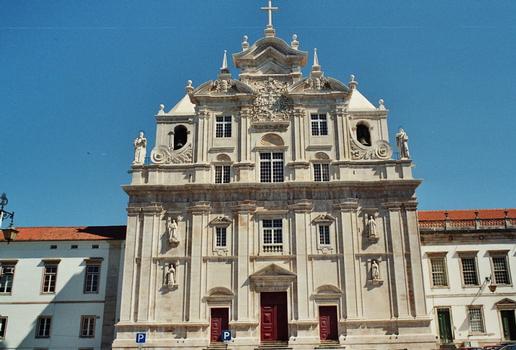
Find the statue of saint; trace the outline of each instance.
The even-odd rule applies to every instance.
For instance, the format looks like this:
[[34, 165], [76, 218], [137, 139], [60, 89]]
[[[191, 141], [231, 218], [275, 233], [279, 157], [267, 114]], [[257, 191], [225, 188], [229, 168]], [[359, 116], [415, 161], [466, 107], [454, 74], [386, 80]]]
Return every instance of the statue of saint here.
[[168, 266], [167, 273], [166, 272], [167, 278], [167, 285], [170, 289], [171, 288], [177, 285], [176, 282], [175, 278], [176, 270], [174, 264], [170, 263]]
[[373, 281], [377, 281], [380, 280], [379, 266], [377, 261], [376, 260], [372, 260], [371, 265], [371, 278]]
[[169, 237], [169, 243], [174, 243], [176, 244], [180, 242], [179, 234], [178, 229], [178, 225], [175, 219], [171, 219], [170, 216], [167, 220], [167, 229]]
[[371, 238], [375, 238], [377, 237], [376, 228], [376, 223], [374, 217], [374, 215], [368, 215], [366, 214], [367, 225], [367, 229], [368, 237]]
[[132, 164], [135, 165], [143, 165], [145, 161], [146, 153], [147, 140], [144, 135], [144, 131], [140, 131], [139, 136], [133, 141], [134, 149], [134, 159]]
[[408, 143], [408, 136], [405, 131], [404, 131], [401, 127], [396, 135], [397, 146], [399, 151], [400, 159], [409, 159], [410, 157]]

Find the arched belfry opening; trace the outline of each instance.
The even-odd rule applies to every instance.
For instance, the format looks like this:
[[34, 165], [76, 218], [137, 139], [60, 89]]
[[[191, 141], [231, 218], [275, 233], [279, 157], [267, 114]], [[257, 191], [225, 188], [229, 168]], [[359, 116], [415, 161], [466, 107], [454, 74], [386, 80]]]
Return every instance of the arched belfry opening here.
[[357, 125], [356, 130], [356, 137], [359, 143], [365, 146], [371, 146], [371, 140], [370, 131], [368, 126], [362, 123], [361, 123]]
[[186, 127], [182, 125], [179, 125], [174, 128], [174, 142], [173, 149], [176, 150], [181, 149], [187, 142], [187, 136], [188, 132]]

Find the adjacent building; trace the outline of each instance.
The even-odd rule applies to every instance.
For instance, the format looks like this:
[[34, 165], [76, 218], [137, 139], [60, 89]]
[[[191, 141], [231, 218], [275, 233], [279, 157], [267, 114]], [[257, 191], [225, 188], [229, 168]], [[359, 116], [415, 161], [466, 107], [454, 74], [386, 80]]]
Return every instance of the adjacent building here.
[[30, 227], [20, 228], [16, 240], [9, 242], [0, 237], [0, 349], [110, 349], [114, 336], [117, 308], [119, 297], [119, 281], [121, 277], [125, 234], [125, 226], [91, 227]]
[[474, 345], [484, 345], [495, 344], [502, 341], [516, 341], [516, 323], [515, 319], [516, 301], [516, 289], [514, 285], [516, 278], [516, 209], [505, 210], [464, 210], [419, 212], [419, 218], [422, 247], [422, 259], [428, 309], [433, 315], [432, 327], [434, 334], [438, 334], [441, 344]]

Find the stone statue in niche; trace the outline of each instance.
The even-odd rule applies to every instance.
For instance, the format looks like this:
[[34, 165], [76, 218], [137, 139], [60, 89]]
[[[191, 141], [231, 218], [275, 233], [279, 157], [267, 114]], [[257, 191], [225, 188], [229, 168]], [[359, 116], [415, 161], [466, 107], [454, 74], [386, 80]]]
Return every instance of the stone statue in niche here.
[[168, 217], [167, 220], [167, 224], [166, 224], [169, 242], [171, 244], [179, 244], [180, 240], [179, 233], [178, 225], [176, 220], [171, 218], [172, 217]]
[[166, 277], [166, 278], [165, 284], [169, 287], [167, 288], [173, 288], [177, 286], [176, 279], [176, 268], [174, 264], [172, 263], [170, 263], [167, 268]]
[[377, 261], [378, 260], [372, 260], [371, 263], [371, 280], [374, 281], [380, 281], [380, 276], [379, 265]]
[[144, 131], [140, 131], [138, 137], [133, 141], [134, 149], [134, 159], [132, 163], [134, 165], [143, 165], [145, 161], [146, 153], [147, 140], [144, 135]]
[[374, 240], [378, 239], [375, 219], [373, 214], [365, 214], [366, 224], [366, 228], [367, 235], [370, 240]]
[[408, 136], [406, 132], [405, 132], [401, 127], [396, 135], [397, 146], [399, 151], [400, 159], [409, 159], [410, 157], [408, 143]]

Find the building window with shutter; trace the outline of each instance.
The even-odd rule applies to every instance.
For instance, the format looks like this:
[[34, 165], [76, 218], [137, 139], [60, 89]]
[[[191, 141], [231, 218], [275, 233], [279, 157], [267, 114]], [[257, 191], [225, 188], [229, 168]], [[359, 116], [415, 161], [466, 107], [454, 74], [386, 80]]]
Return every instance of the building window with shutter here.
[[50, 337], [51, 325], [52, 318], [49, 316], [40, 316], [37, 321], [36, 332], [36, 338], [48, 338]]
[[43, 276], [42, 293], [49, 293], [47, 294], [55, 293], [56, 289], [56, 283], [58, 267], [58, 264], [54, 262], [44, 262]]
[[284, 166], [283, 153], [275, 152], [268, 152], [266, 153], [260, 153], [260, 180], [262, 183], [273, 182], [284, 182]]
[[263, 219], [262, 224], [263, 248], [263, 252], [270, 253], [279, 253], [283, 252], [283, 238], [282, 223], [282, 219]]
[[461, 257], [461, 263], [463, 279], [463, 284], [466, 286], [478, 286], [478, 279], [476, 263], [476, 258], [474, 257]]
[[468, 309], [468, 313], [469, 329], [471, 333], [483, 333], [485, 332], [484, 327], [483, 315], [481, 306], [469, 306]]
[[230, 116], [217, 116], [216, 119], [216, 137], [219, 138], [227, 138], [231, 137], [232, 131], [232, 117]]
[[507, 262], [507, 255], [492, 255], [491, 258], [492, 265], [492, 269], [493, 283], [499, 285], [510, 285], [511, 283], [509, 270]]
[[15, 268], [15, 264], [10, 262], [0, 262], [0, 294], [11, 294], [13, 285]]
[[430, 257], [431, 272], [432, 282], [432, 287], [447, 287], [448, 285], [446, 266], [446, 262], [445, 257]]
[[312, 136], [323, 136], [328, 135], [327, 117], [326, 114], [311, 114], [311, 124]]
[[230, 165], [216, 165], [215, 168], [215, 183], [229, 183], [230, 181], [230, 169], [231, 169]]
[[99, 291], [100, 276], [101, 266], [100, 262], [96, 262], [92, 263], [86, 263], [86, 271], [84, 285], [84, 293], [98, 293]]
[[87, 315], [87, 316], [83, 315], [82, 317], [81, 315], [81, 330], [80, 337], [85, 338], [91, 338], [95, 337], [95, 326], [96, 316], [91, 316]]

